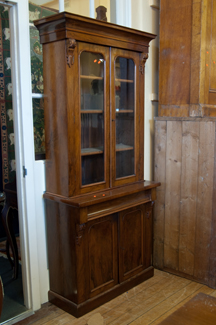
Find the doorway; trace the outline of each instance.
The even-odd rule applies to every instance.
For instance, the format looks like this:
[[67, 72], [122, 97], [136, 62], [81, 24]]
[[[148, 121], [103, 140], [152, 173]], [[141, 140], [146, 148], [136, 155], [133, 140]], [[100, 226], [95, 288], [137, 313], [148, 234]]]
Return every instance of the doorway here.
[[[12, 92], [11, 63], [11, 53], [10, 48], [11, 38], [9, 16], [10, 6], [0, 4], [0, 124], [1, 128], [0, 137], [0, 207], [1, 212], [0, 225], [0, 275], [2, 280], [4, 291], [4, 295], [2, 311], [0, 321], [4, 322], [16, 316], [25, 311], [22, 278], [21, 256], [20, 251], [19, 224], [16, 187], [16, 167], [15, 150], [14, 127], [13, 111]], [[7, 225], [11, 222], [12, 226], [10, 232]], [[9, 210], [5, 210], [7, 201]], [[9, 197], [13, 196], [13, 204]], [[5, 220], [3, 216], [3, 211], [5, 212]], [[13, 242], [11, 240], [13, 234]]]

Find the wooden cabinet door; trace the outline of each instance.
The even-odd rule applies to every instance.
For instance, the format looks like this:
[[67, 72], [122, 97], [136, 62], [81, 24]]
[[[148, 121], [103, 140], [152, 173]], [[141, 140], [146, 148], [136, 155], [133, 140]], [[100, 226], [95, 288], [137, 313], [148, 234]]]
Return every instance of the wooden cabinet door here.
[[140, 59], [139, 54], [131, 51], [123, 51], [119, 49], [111, 49], [111, 113], [111, 156], [112, 186], [117, 186], [132, 182], [138, 181], [140, 176], [139, 163], [140, 140], [139, 135], [140, 111], [143, 110], [142, 103], [139, 103], [139, 98], [143, 96], [142, 85], [139, 88], [140, 80], [139, 75], [142, 73], [139, 71]]
[[148, 204], [138, 206], [121, 212], [119, 214], [119, 279], [120, 283], [137, 274], [143, 271], [143, 270], [151, 265], [152, 247], [152, 212], [151, 203], [146, 203]]
[[75, 112], [78, 123], [77, 123], [79, 134], [76, 141], [79, 141], [78, 150], [77, 169], [80, 172], [75, 176], [80, 180], [77, 182], [77, 193], [85, 193], [97, 190], [102, 190], [109, 187], [110, 183], [110, 152], [109, 127], [110, 123], [109, 78], [109, 48], [101, 46], [79, 42], [77, 48], [78, 53], [79, 87], [79, 109]]
[[93, 297], [100, 293], [105, 291], [109, 289], [118, 283], [118, 263], [117, 230], [117, 214], [105, 217], [89, 222], [88, 233], [88, 257], [89, 291], [89, 297]]

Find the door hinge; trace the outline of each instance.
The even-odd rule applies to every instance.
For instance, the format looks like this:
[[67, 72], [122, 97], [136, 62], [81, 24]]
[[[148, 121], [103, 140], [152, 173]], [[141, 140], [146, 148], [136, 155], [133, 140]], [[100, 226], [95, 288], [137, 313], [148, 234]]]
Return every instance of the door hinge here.
[[27, 174], [27, 168], [26, 170], [25, 166], [23, 166], [23, 177], [24, 179]]

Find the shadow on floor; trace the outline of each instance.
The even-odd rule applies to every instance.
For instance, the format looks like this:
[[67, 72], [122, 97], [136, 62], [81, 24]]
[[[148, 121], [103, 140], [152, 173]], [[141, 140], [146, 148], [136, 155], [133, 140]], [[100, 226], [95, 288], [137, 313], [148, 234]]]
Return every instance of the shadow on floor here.
[[0, 256], [0, 275], [2, 278], [2, 280], [4, 288], [4, 296], [3, 303], [2, 314], [0, 318], [0, 324], [22, 313], [28, 309], [24, 306], [23, 290], [22, 283], [22, 278], [21, 265], [19, 265], [19, 275], [17, 279], [15, 280], [12, 278], [13, 274], [10, 263], [7, 258]]

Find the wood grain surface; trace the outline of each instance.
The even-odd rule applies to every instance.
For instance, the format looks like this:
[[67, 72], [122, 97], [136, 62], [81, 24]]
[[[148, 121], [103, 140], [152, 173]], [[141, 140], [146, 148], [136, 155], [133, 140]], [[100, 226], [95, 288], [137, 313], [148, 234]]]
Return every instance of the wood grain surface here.
[[199, 293], [184, 305], [176, 311], [166, 319], [159, 324], [162, 325], [181, 325], [179, 324], [189, 325], [193, 324], [194, 325], [212, 325], [216, 323], [216, 298], [202, 293]]
[[[157, 118], [155, 123], [156, 127], [155, 146], [157, 155], [155, 155], [155, 180], [162, 179], [162, 187], [157, 189], [158, 195], [158, 199], [155, 204], [154, 245], [154, 265], [160, 268], [198, 281], [215, 287], [216, 263], [215, 265], [216, 252], [214, 243], [216, 222], [215, 201], [215, 166], [216, 154], [215, 119], [175, 118]], [[157, 149], [161, 148], [166, 152], [162, 153]]]

